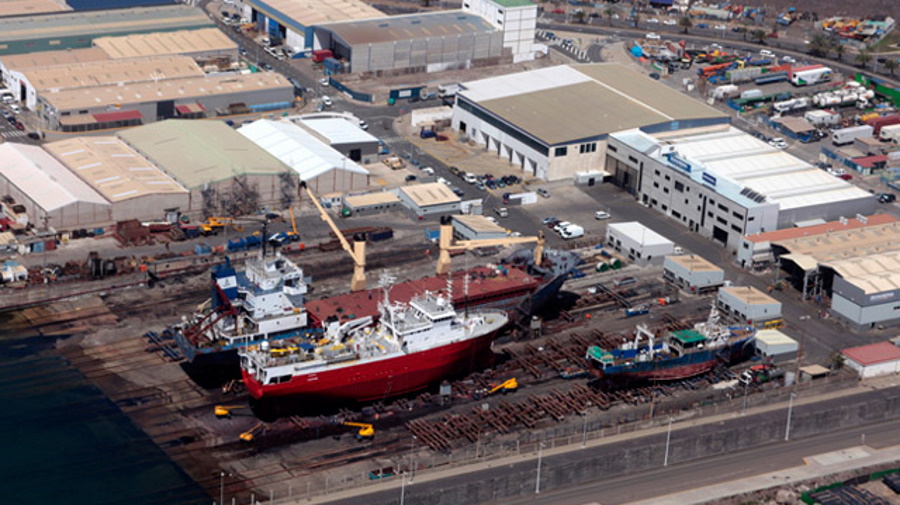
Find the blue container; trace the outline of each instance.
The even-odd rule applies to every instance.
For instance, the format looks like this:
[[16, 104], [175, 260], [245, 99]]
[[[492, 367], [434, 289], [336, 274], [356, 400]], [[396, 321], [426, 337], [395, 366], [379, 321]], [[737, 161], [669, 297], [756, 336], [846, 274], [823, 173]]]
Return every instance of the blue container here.
[[244, 241], [247, 248], [259, 247], [261, 243], [260, 237], [256, 235], [252, 235], [245, 237]]
[[247, 245], [245, 240], [241, 238], [236, 239], [230, 239], [228, 243], [228, 251], [241, 251], [246, 249]]
[[211, 252], [211, 248], [209, 245], [203, 244], [196, 244], [194, 250], [195, 254], [200, 255], [206, 254], [210, 254]]
[[37, 253], [44, 252], [45, 250], [45, 246], [44, 242], [36, 242], [31, 245], [32, 252]]

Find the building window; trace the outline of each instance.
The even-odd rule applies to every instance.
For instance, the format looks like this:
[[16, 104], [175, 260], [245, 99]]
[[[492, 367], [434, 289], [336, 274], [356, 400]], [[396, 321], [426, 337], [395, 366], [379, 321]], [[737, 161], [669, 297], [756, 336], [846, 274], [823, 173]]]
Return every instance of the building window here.
[[732, 224], [731, 227], [733, 230], [739, 233], [743, 232], [742, 231], [742, 228], [739, 226]]
[[673, 210], [671, 214], [673, 214], [671, 215], [677, 219], [679, 219], [682, 217], [681, 214], [677, 211]]
[[736, 211], [733, 211], [732, 213], [734, 217], [740, 220], [743, 220], [743, 215]]
[[669, 193], [669, 188], [665, 187], [667, 188], [663, 188], [664, 193], [667, 194]]
[[727, 213], [730, 210], [725, 205], [721, 204], [718, 205], [719, 210], [720, 210]]
[[723, 225], [727, 225], [728, 224], [726, 221], [726, 220], [719, 216], [717, 216], [716, 219], [719, 223]]
[[654, 182], [653, 185], [653, 187], [658, 189], [659, 188], [659, 184], [658, 182]]
[[613, 145], [610, 145], [606, 148], [609, 150], [613, 152], [617, 152], [617, 147]]
[[751, 222], [755, 220], [755, 216], [751, 216], [746, 219], [748, 220], [746, 221]]
[[659, 170], [655, 170], [655, 174], [657, 177], [661, 176], [661, 174]]
[[743, 248], [745, 249], [749, 249], [749, 244], [745, 242], [745, 243], [742, 244]]
[[668, 210], [667, 204], [666, 206], [665, 204], [661, 206], [661, 207], [664, 212]]
[[670, 181], [671, 179], [669, 175], [665, 175], [665, 179], [666, 181]]
[[562, 157], [567, 156], [567, 147], [558, 147], [556, 148], [555, 149], [555, 156], [558, 157]]
[[632, 163], [638, 163], [638, 160], [634, 157], [629, 155], [628, 158]]
[[682, 192], [684, 192], [684, 184], [678, 181], [676, 181], [674, 185], [674, 189], [677, 191]]
[[710, 211], [709, 210], [707, 214], [709, 218], [712, 218], [713, 217], [713, 213]]
[[592, 143], [581, 144], [579, 148], [580, 148], [580, 154], [583, 154], [596, 152], [596, 142]]

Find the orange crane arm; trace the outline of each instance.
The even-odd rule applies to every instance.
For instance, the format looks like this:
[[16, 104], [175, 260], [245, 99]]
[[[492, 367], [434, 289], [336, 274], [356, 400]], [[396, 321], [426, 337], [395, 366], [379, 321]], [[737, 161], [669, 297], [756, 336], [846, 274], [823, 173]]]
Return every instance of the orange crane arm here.
[[305, 182], [301, 182], [301, 186], [305, 189], [311, 200], [319, 212], [321, 219], [329, 225], [339, 240], [343, 248], [354, 261], [354, 273], [351, 282], [351, 291], [357, 291], [365, 289], [366, 282], [365, 275], [365, 241], [354, 239], [354, 243], [352, 247], [344, 235], [324, 209], [313, 192], [308, 187]]

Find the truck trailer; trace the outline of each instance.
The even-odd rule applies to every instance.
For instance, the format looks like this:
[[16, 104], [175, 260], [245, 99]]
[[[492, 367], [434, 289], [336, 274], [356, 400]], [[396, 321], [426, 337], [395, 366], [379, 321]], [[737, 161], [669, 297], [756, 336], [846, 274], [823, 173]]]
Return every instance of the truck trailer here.
[[831, 69], [822, 65], [811, 65], [792, 69], [791, 73], [790, 82], [795, 86], [809, 86], [830, 81], [833, 73]]
[[858, 138], [869, 137], [873, 135], [874, 127], [867, 125], [845, 128], [834, 131], [832, 137], [832, 143], [836, 146], [846, 145], [854, 142]]
[[895, 124], [882, 127], [879, 134], [878, 133], [878, 138], [883, 141], [887, 141], [895, 143], [895, 144], [900, 143], [900, 124]]

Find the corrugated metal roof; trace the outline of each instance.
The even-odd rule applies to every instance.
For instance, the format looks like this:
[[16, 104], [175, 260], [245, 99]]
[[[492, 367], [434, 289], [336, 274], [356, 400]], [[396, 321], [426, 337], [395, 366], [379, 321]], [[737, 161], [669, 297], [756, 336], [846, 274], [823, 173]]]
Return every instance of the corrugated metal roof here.
[[93, 48], [84, 48], [67, 50], [35, 52], [31, 53], [8, 55], [0, 56], [0, 60], [7, 69], [22, 71], [30, 68], [88, 62], [95, 61], [101, 61], [110, 59], [106, 52], [99, 48], [91, 47]]
[[75, 175], [48, 153], [39, 147], [14, 143], [5, 143], [0, 146], [0, 175], [9, 181], [23, 192], [42, 209], [49, 212], [77, 203], [81, 201], [99, 205], [110, 205], [103, 197]]
[[172, 5], [123, 9], [71, 12], [23, 17], [0, 18], [0, 31], [5, 42], [35, 39], [101, 35], [115, 33], [134, 33], [144, 31], [164, 31], [170, 29], [216, 25], [205, 12], [198, 8], [180, 4]]
[[491, 221], [482, 215], [457, 215], [453, 216], [453, 220], [459, 222], [477, 233], [501, 233], [506, 236], [507, 230]]
[[299, 125], [315, 132], [320, 135], [332, 144], [357, 143], [378, 143], [378, 138], [361, 129], [358, 124], [348, 119], [338, 118], [301, 118], [295, 122]]
[[277, 175], [285, 172], [288, 168], [277, 159], [223, 122], [215, 120], [166, 120], [118, 132], [117, 136], [138, 152], [189, 189], [203, 186], [205, 183], [226, 180], [233, 177], [248, 174]]
[[160, 32], [113, 37], [102, 37], [94, 40], [93, 44], [114, 59], [192, 53], [211, 51], [218, 51], [237, 50], [237, 44], [217, 28], [203, 28], [194, 30], [181, 30], [166, 32]]
[[900, 360], [900, 348], [888, 342], [879, 342], [879, 343], [849, 348], [843, 350], [842, 352], [847, 358], [856, 362], [863, 366], [867, 366], [890, 361]]
[[900, 250], [900, 223], [896, 219], [889, 222], [865, 227], [850, 227], [842, 229], [836, 227], [824, 233], [818, 233], [781, 240], [773, 240], [772, 243], [784, 248], [794, 254], [805, 254], [815, 258], [819, 263], [834, 262], [888, 252]]
[[900, 289], [900, 251], [892, 251], [879, 254], [873, 254], [855, 258], [825, 263], [823, 265], [830, 267], [849, 283], [857, 287], [867, 294], [872, 294]]
[[301, 180], [307, 181], [333, 170], [339, 170], [366, 175], [370, 174], [367, 170], [321, 141], [294, 123], [287, 121], [274, 121], [262, 119], [240, 127], [237, 131], [299, 174]]
[[398, 196], [392, 192], [388, 191], [382, 191], [358, 195], [348, 196], [344, 198], [344, 202], [351, 208], [359, 208], [373, 205], [397, 203], [399, 200]]
[[116, 137], [78, 137], [46, 144], [44, 148], [112, 203], [146, 195], [164, 193], [188, 193], [186, 189], [141, 156]]
[[777, 202], [782, 211], [790, 209], [872, 197], [869, 193], [823, 171], [738, 129], [731, 127], [724, 131], [712, 132], [698, 132], [692, 131], [654, 135], [660, 145], [673, 145], [678, 156], [692, 165], [692, 177], [699, 179], [705, 171], [718, 179], [728, 179], [739, 187], [748, 188], [765, 197], [768, 202]]
[[613, 132], [676, 120], [708, 118], [726, 118], [725, 114], [619, 64], [591, 64], [559, 66], [462, 83], [464, 89], [459, 95], [475, 102], [492, 113], [549, 145], [568, 143], [608, 134]]
[[294, 88], [283, 75], [274, 72], [259, 72], [251, 74], [232, 74], [208, 75], [131, 83], [120, 86], [114, 84], [82, 88], [77, 88], [46, 92], [41, 96], [58, 111], [73, 111], [86, 108], [95, 108], [99, 104], [107, 106], [119, 105], [124, 108], [134, 104], [141, 104], [151, 100], [155, 102], [167, 100], [184, 101], [189, 100], [193, 101], [212, 95], [224, 95], [269, 89], [284, 89], [287, 97]]
[[466, 34], [491, 33], [498, 30], [480, 16], [458, 10], [452, 11], [432, 12], [386, 17], [376, 19], [360, 20], [326, 24], [321, 27], [332, 32], [349, 45], [370, 44], [403, 40], [451, 37]]
[[744, 236], [748, 241], [758, 243], [758, 242], [783, 241], [799, 238], [818, 235], [852, 229], [869, 227], [898, 221], [898, 218], [889, 214], [878, 214], [865, 217], [865, 223], [855, 218], [846, 219], [846, 224], [839, 221], [835, 221], [811, 226], [789, 228]]
[[316, 26], [325, 23], [352, 20], [375, 18], [382, 18], [387, 15], [360, 0], [319, 0], [315, 1], [301, 0], [245, 0], [245, 3], [281, 21], [277, 18], [285, 18], [305, 27]]
[[70, 11], [72, 10], [64, 1], [50, 0], [2, 0], [0, 3], [0, 17], [17, 16], [24, 16], [49, 13]]
[[33, 87], [40, 91], [125, 84], [139, 82], [167, 80], [177, 78], [204, 76], [204, 72], [190, 56], [169, 55], [119, 60], [104, 60], [33, 68], [23, 71], [24, 76]]

